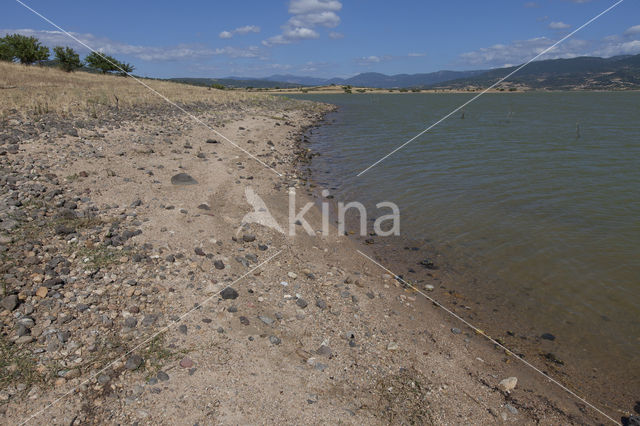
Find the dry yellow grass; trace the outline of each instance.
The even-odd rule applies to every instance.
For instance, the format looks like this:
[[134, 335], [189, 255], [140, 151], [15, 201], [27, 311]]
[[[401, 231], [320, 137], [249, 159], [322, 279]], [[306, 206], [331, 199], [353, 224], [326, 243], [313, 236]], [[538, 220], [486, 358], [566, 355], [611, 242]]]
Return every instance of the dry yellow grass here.
[[[119, 109], [142, 105], [155, 105], [167, 102], [133, 79], [110, 75], [91, 74], [84, 72], [67, 73], [55, 68], [22, 65], [0, 61], [0, 118], [12, 114], [34, 115], [52, 113], [63, 116], [80, 113], [94, 114], [103, 107], [114, 108], [118, 102]], [[169, 82], [144, 79], [143, 82], [176, 103], [181, 104], [199, 103], [214, 106], [222, 106], [242, 102], [264, 100], [269, 95], [249, 93], [242, 91], [226, 91]]]

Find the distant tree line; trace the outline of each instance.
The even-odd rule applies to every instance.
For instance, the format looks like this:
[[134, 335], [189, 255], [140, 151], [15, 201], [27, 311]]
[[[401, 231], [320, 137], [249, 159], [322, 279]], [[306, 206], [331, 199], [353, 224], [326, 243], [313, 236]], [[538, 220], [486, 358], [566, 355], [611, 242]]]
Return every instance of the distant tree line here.
[[[71, 72], [84, 67], [91, 70], [98, 71], [104, 74], [110, 73], [125, 76], [133, 71], [136, 67], [128, 63], [121, 62], [114, 58], [105, 54], [93, 52], [86, 56], [84, 62], [80, 59], [79, 54], [73, 49], [69, 47], [57, 46], [53, 48], [54, 59], [53, 63], [65, 71]], [[44, 63], [50, 59], [50, 52], [49, 48], [45, 46], [35, 37], [26, 36], [19, 34], [8, 34], [4, 37], [0, 38], [0, 60], [19, 63], [29, 65], [36, 63]]]

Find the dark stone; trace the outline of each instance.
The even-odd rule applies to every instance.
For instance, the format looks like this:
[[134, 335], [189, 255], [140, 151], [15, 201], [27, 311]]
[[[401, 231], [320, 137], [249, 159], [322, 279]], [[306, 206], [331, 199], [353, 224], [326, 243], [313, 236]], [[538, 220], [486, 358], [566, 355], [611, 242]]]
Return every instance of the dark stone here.
[[220, 143], [217, 140], [213, 139], [207, 139], [206, 142], [208, 144], [215, 144]]
[[183, 324], [179, 326], [178, 329], [179, 332], [186, 335], [187, 333], [187, 326]]
[[143, 358], [140, 356], [136, 354], [129, 357], [125, 364], [126, 369], [131, 371], [135, 370], [140, 367], [143, 362]]
[[557, 338], [552, 334], [550, 333], [545, 333], [541, 335], [541, 338], [546, 340], [553, 341]]
[[437, 269], [437, 267], [432, 261], [428, 259], [425, 259], [421, 261], [418, 263], [425, 268], [433, 270]]
[[262, 251], [266, 251], [268, 248], [268, 246], [263, 244], [259, 244], [258, 247], [259, 250]]
[[303, 309], [307, 307], [308, 304], [305, 299], [299, 298], [296, 301], [297, 306], [298, 306]]
[[223, 290], [222, 290], [220, 294], [223, 299], [235, 299], [239, 296], [238, 292], [234, 289], [230, 287], [227, 287]]
[[169, 380], [169, 376], [166, 372], [160, 371], [157, 374], [157, 379], [161, 381], [167, 381]]
[[225, 268], [224, 262], [220, 260], [216, 260], [215, 262], [214, 260], [214, 267], [219, 270], [221, 270]]
[[251, 242], [255, 241], [256, 238], [255, 235], [251, 234], [246, 234], [244, 235], [243, 236], [243, 241], [246, 242]]
[[55, 233], [58, 235], [66, 235], [73, 234], [76, 230], [71, 227], [64, 225], [60, 224], [62, 225], [57, 225], [55, 228]]
[[13, 311], [18, 305], [19, 301], [17, 295], [10, 295], [4, 298], [3, 298], [0, 304], [3, 308], [9, 311]]
[[316, 304], [317, 307], [323, 310], [325, 310], [327, 307], [327, 305], [325, 301], [321, 299], [317, 299]]
[[205, 253], [201, 248], [197, 247], [194, 250], [195, 254], [201, 256], [205, 256]]
[[129, 328], [134, 328], [136, 327], [138, 322], [136, 318], [132, 316], [130, 316], [125, 319], [125, 326]]
[[171, 183], [174, 185], [194, 185], [198, 183], [194, 178], [189, 175], [185, 173], [180, 173], [171, 177]]
[[250, 324], [250, 321], [245, 316], [241, 316], [240, 315], [239, 320], [241, 324], [246, 326]]
[[198, 206], [197, 208], [202, 210], [209, 211], [212, 209], [206, 204], [204, 203], [199, 205]]
[[451, 332], [454, 334], [460, 334], [463, 332], [460, 329], [456, 328], [451, 328]]
[[549, 361], [559, 365], [564, 365], [564, 362], [561, 360], [554, 354], [550, 352], [543, 355], [543, 357]]

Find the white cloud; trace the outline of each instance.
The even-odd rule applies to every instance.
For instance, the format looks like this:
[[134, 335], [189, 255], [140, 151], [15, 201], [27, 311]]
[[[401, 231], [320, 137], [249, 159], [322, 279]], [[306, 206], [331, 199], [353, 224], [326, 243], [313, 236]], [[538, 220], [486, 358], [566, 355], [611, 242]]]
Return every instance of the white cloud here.
[[[282, 33], [264, 40], [261, 44], [268, 46], [287, 44], [306, 39], [314, 39], [319, 37], [316, 27], [334, 28], [340, 24], [340, 18], [336, 12], [340, 11], [342, 7], [342, 2], [335, 0], [291, 0], [289, 6], [289, 12], [292, 16], [289, 19], [282, 27]], [[329, 36], [334, 39], [339, 38], [338, 33], [331, 32]]]
[[526, 2], [524, 5], [524, 7], [529, 8], [535, 8], [539, 7], [539, 4], [533, 1], [529, 1], [531, 2]]
[[410, 54], [409, 52], [407, 56], [412, 57], [423, 57], [427, 55], [425, 53], [415, 52], [411, 52]]
[[248, 25], [246, 26], [240, 27], [235, 29], [233, 33], [244, 35], [244, 34], [253, 33], [259, 33], [261, 29], [257, 26], [252, 25]]
[[247, 25], [242, 27], [239, 27], [231, 31], [222, 31], [218, 36], [223, 39], [227, 39], [232, 38], [234, 34], [245, 35], [249, 33], [259, 33], [261, 29], [257, 26], [251, 25]]
[[341, 2], [336, 0], [291, 0], [289, 8], [289, 13], [294, 15], [298, 15], [326, 11], [333, 11], [335, 12], [341, 10], [342, 6]]
[[367, 56], [369, 57], [364, 57], [360, 59], [362, 62], [367, 63], [378, 63], [381, 61], [380, 57], [376, 56]]
[[332, 31], [330, 32], [329, 33], [329, 38], [333, 39], [335, 40], [344, 38], [344, 34], [337, 32]]
[[629, 35], [640, 34], [640, 25], [634, 25], [636, 26], [629, 27], [624, 33], [625, 35]]
[[384, 61], [388, 61], [392, 59], [392, 56], [388, 55], [380, 56], [374, 55], [370, 55], [372, 56], [368, 56], [357, 58], [356, 61], [358, 65], [365, 66], [377, 64]]
[[[188, 59], [202, 59], [220, 55], [224, 55], [235, 58], [255, 58], [260, 57], [259, 47], [254, 46], [243, 48], [226, 47], [213, 49], [208, 46], [180, 44], [181, 45], [159, 47], [128, 44], [87, 33], [70, 33], [83, 43], [98, 51], [111, 55], [128, 55], [146, 61], [170, 61]], [[15, 33], [36, 37], [44, 44], [51, 47], [58, 45], [69, 46], [81, 52], [88, 53], [88, 49], [60, 31], [51, 31], [27, 29], [0, 29], [0, 34]]]
[[560, 21], [554, 21], [549, 24], [549, 28], [551, 29], [558, 30], [567, 29], [571, 27], [571, 25], [565, 23]]
[[[555, 40], [545, 37], [540, 37], [527, 40], [520, 40], [505, 44], [497, 44], [492, 46], [461, 54], [460, 59], [461, 64], [477, 67], [500, 67], [525, 63], [555, 43]], [[626, 31], [621, 35], [608, 36], [598, 40], [592, 40], [570, 39], [538, 58], [540, 60], [564, 58], [571, 58], [581, 56], [591, 56], [608, 57], [626, 54], [640, 54], [640, 41], [638, 36]]]

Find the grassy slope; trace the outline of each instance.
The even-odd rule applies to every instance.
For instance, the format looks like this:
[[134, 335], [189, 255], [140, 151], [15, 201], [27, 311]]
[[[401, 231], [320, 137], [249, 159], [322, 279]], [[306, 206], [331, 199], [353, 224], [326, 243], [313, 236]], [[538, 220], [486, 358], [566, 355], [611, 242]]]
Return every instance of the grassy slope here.
[[[62, 115], [78, 113], [91, 113], [97, 109], [115, 107], [117, 102], [120, 108], [142, 105], [153, 105], [167, 102], [134, 79], [110, 75], [100, 75], [81, 72], [69, 73], [50, 67], [27, 66], [0, 61], [0, 119], [12, 113], [12, 110], [25, 114], [57, 113]], [[180, 104], [201, 103], [215, 106], [251, 100], [262, 95], [236, 91], [231, 92], [171, 82], [145, 79], [142, 82], [173, 101]]]

